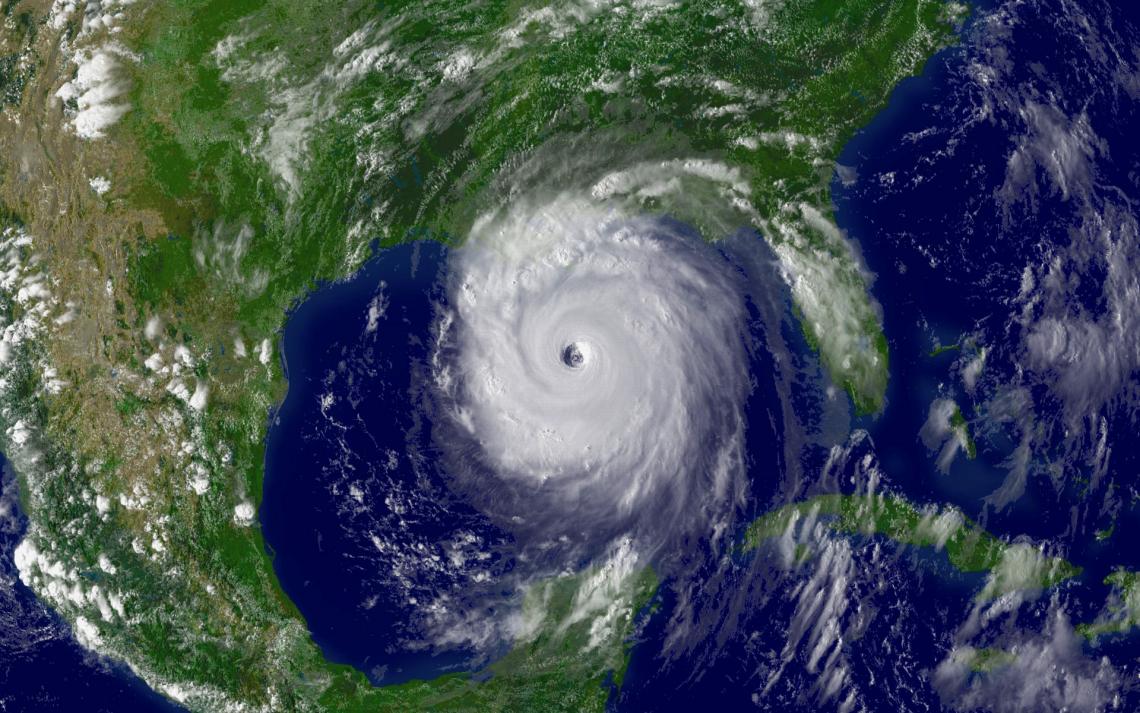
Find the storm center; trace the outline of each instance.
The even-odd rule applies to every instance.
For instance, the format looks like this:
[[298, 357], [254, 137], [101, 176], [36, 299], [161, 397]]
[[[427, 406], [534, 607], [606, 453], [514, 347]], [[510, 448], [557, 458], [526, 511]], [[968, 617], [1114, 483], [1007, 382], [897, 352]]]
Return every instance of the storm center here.
[[578, 343], [570, 343], [563, 349], [561, 358], [563, 363], [570, 368], [576, 369], [581, 367], [585, 360], [585, 356], [581, 348]]

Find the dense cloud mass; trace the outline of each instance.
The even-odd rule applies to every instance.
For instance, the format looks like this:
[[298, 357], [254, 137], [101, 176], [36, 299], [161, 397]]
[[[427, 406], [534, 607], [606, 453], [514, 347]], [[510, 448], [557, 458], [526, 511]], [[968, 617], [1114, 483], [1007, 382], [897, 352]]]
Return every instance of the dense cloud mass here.
[[743, 494], [742, 403], [750, 387], [743, 278], [725, 258], [686, 227], [668, 220], [603, 213], [597, 204], [562, 197], [536, 210], [519, 209], [480, 222], [468, 246], [453, 255], [451, 308], [444, 312], [434, 373], [455, 437], [446, 439], [455, 479], [492, 511], [553, 538], [651, 528], [677, 532], [679, 522], [707, 522]]

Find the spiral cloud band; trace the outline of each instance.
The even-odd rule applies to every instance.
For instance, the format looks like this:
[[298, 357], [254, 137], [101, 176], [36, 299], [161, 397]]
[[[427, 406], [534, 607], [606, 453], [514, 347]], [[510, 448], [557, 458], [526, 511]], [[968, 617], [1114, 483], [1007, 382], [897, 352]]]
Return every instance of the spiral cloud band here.
[[742, 404], [749, 382], [743, 280], [730, 262], [688, 228], [670, 220], [606, 213], [593, 201], [559, 197], [537, 209], [514, 209], [479, 220], [467, 245], [453, 255], [451, 305], [443, 326], [451, 347], [435, 361], [435, 381], [442, 391], [458, 442], [466, 443], [463, 457], [454, 459], [462, 478], [481, 479], [471, 490], [500, 496], [509, 490], [520, 506], [509, 514], [516, 522], [538, 514], [535, 508], [548, 508], [571, 517], [531, 518], [571, 529], [605, 532], [654, 522], [674, 530], [680, 519], [708, 519], [739, 495], [742, 477]]

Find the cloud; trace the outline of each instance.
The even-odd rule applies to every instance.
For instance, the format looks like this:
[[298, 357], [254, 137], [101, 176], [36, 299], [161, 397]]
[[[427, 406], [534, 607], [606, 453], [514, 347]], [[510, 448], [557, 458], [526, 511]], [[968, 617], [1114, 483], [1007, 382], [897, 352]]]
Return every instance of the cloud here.
[[958, 711], [986, 710], [996, 713], [1047, 713], [1053, 711], [1072, 713], [1089, 713], [1108, 709], [1121, 685], [1120, 675], [1106, 658], [1095, 659], [1087, 657], [1081, 652], [1081, 643], [1064, 615], [1058, 611], [1042, 635], [1003, 648], [1009, 655], [988, 670], [978, 666], [974, 649], [955, 649], [933, 672], [932, 683], [945, 704]]
[[61, 86], [55, 95], [67, 104], [74, 101], [74, 112], [71, 122], [76, 134], [83, 138], [91, 139], [103, 137], [107, 129], [118, 121], [129, 109], [128, 105], [118, 101], [127, 91], [129, 85], [119, 76], [118, 61], [113, 53], [105, 49], [100, 49], [92, 53], [82, 53], [75, 57], [78, 68], [75, 78]]

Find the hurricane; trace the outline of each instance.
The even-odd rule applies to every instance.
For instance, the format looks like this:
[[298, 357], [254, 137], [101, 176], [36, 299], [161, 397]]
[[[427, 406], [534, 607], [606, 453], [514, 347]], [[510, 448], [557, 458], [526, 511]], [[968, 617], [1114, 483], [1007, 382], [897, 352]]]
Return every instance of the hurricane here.
[[658, 537], [720, 516], [743, 494], [742, 402], [749, 388], [745, 281], [738, 268], [690, 227], [662, 216], [625, 215], [573, 197], [559, 196], [539, 205], [500, 211], [479, 220], [467, 244], [451, 257], [449, 282], [450, 306], [441, 316], [441, 339], [433, 370], [451, 424], [446, 441], [454, 476], [490, 510], [544, 536], [596, 537], [626, 528]]

